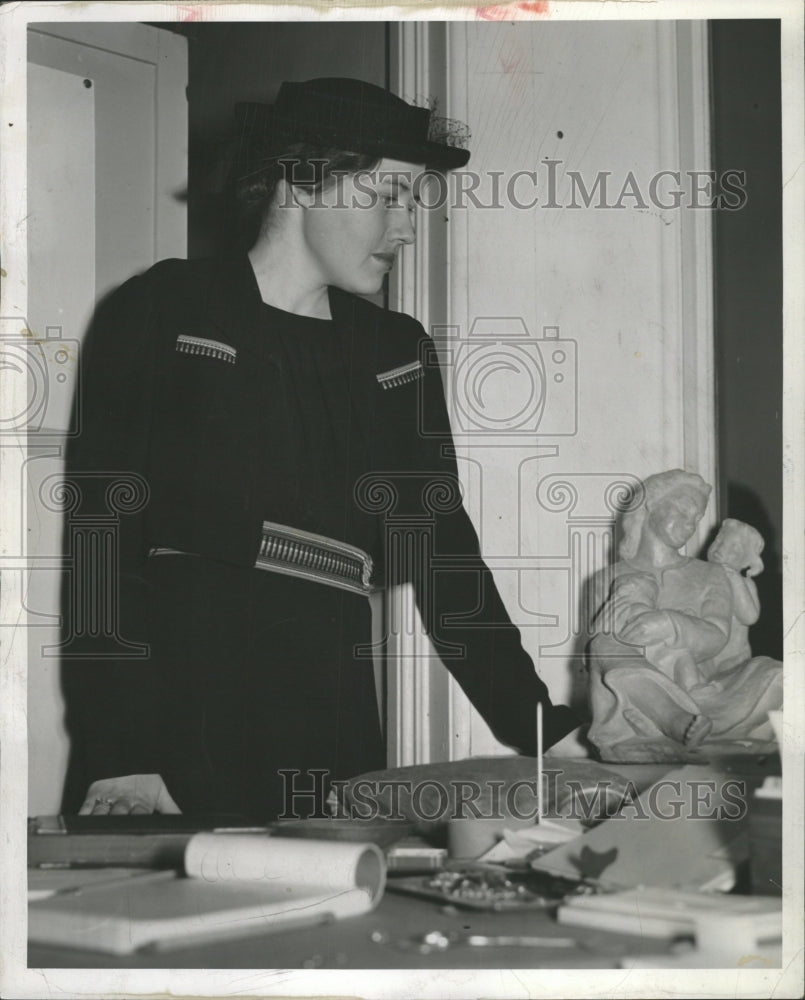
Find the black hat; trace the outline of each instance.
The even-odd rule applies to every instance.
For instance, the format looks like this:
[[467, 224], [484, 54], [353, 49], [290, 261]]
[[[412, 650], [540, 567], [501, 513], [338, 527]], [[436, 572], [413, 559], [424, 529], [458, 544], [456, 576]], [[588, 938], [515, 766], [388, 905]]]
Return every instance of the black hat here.
[[356, 79], [344, 78], [319, 78], [300, 83], [284, 82], [271, 109], [255, 104], [241, 105], [237, 109], [251, 132], [265, 128], [265, 137], [272, 152], [281, 154], [283, 145], [294, 142], [304, 142], [444, 169], [453, 169], [464, 165], [469, 159], [469, 151], [459, 145], [469, 136], [466, 127], [437, 118], [428, 108], [413, 106], [383, 88]]

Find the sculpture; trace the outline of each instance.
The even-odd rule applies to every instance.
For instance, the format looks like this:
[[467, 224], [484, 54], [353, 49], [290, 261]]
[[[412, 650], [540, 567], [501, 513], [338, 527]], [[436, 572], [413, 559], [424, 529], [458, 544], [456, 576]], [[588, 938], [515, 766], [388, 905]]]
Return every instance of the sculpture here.
[[762, 538], [752, 527], [732, 519], [725, 520], [708, 553], [708, 561], [687, 557], [679, 551], [693, 535], [705, 511], [711, 488], [698, 475], [672, 470], [646, 478], [642, 505], [625, 513], [618, 563], [604, 572], [612, 581], [607, 598], [593, 621], [594, 636], [590, 644], [590, 696], [593, 720], [588, 736], [604, 762], [684, 761], [699, 758], [700, 747], [739, 743], [749, 747], [773, 738], [767, 713], [782, 706], [782, 664], [766, 656], [752, 657], [747, 628], [760, 616], [754, 577], [762, 570]]

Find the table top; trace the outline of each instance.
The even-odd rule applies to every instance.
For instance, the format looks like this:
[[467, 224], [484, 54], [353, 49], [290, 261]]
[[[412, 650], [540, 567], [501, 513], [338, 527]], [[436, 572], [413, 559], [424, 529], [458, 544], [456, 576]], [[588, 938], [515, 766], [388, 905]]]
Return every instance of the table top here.
[[[538, 909], [494, 912], [445, 906], [439, 902], [401, 894], [388, 887], [376, 910], [368, 914], [322, 925], [257, 934], [237, 939], [214, 941], [162, 951], [152, 950], [121, 956], [79, 949], [30, 944], [27, 961], [30, 968], [241, 969], [442, 969], [446, 968], [487, 969], [529, 968], [536, 969], [617, 969], [623, 956], [639, 958], [669, 953], [668, 941], [557, 924], [555, 912]], [[481, 947], [460, 940], [468, 935], [517, 936], [575, 939], [574, 947], [497, 945]], [[760, 783], [767, 772], [779, 773], [779, 762], [743, 757], [737, 760], [723, 759], [718, 767], [750, 778], [747, 788]], [[632, 765], [627, 776], [644, 788], [669, 767]], [[436, 948], [424, 953], [420, 946], [424, 935], [435, 930], [459, 939], [443, 950]]]
[[[667, 942], [595, 930], [565, 927], [557, 923], [554, 914], [540, 910], [494, 912], [446, 907], [435, 902], [407, 896], [387, 889], [377, 908], [369, 914], [319, 926], [271, 933], [162, 951], [143, 951], [131, 955], [119, 956], [69, 948], [30, 944], [27, 961], [30, 968], [348, 968], [430, 968], [521, 968], [576, 969], [617, 968], [621, 956], [668, 952]], [[460, 942], [424, 955], [416, 946], [429, 931], [440, 931], [447, 935], [533, 936], [576, 939], [575, 947], [501, 946], [480, 947]]]

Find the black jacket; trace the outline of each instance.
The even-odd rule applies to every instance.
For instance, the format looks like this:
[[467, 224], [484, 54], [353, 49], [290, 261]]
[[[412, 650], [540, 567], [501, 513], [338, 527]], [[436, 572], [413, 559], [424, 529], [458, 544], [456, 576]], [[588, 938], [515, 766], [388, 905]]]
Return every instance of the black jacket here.
[[[241, 567], [254, 566], [263, 521], [272, 517], [263, 507], [260, 406], [279, 386], [266, 385], [253, 361], [261, 331], [261, 298], [249, 261], [245, 258], [220, 261], [165, 261], [127, 282], [100, 304], [82, 356], [81, 432], [68, 450], [68, 475], [82, 477], [82, 517], [108, 511], [107, 473], [135, 473], [147, 486], [147, 502], [119, 519], [121, 590], [124, 622], [136, 622], [137, 584], [151, 547], [167, 547]], [[346, 541], [372, 552], [381, 582], [413, 580], [422, 617], [450, 671], [499, 739], [525, 753], [535, 752], [535, 705], [543, 701], [545, 745], [555, 742], [578, 723], [566, 707], [552, 706], [479, 554], [477, 536], [459, 500], [458, 479], [439, 368], [426, 362], [421, 377], [411, 377], [411, 364], [436, 355], [420, 324], [407, 315], [384, 311], [356, 296], [330, 289], [332, 318], [349, 345], [347, 364], [352, 411], [350, 471], [357, 490]], [[415, 565], [392, 565], [385, 559], [384, 539], [390, 526], [431, 524], [438, 572], [421, 574]], [[131, 773], [158, 761], [124, 760], [114, 764]], [[212, 341], [213, 349], [193, 354], [181, 349], [181, 344]], [[133, 706], [133, 727], [147, 708]], [[69, 723], [71, 693], [67, 684]]]

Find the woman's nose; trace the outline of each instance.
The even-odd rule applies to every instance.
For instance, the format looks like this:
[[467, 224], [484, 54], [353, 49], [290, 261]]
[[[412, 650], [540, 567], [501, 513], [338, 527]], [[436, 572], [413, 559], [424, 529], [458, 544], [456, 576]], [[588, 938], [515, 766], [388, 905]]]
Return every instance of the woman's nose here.
[[416, 233], [412, 215], [407, 211], [397, 212], [390, 227], [389, 234], [390, 239], [405, 244], [411, 244], [415, 242], [416, 237]]

